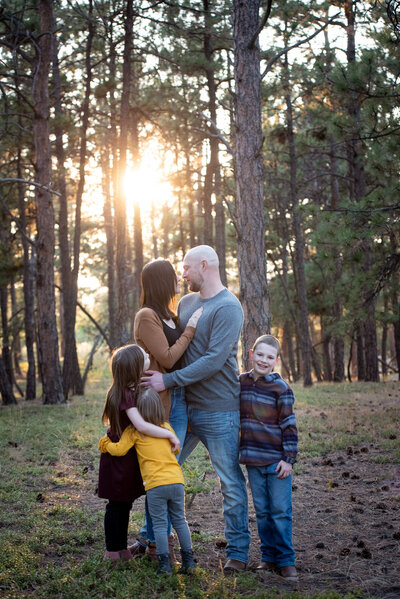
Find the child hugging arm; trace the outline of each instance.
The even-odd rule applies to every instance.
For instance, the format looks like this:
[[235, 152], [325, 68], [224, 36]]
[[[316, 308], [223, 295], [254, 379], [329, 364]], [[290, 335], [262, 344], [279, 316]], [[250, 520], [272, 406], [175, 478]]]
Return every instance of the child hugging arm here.
[[[141, 390], [138, 395], [138, 408], [135, 409], [141, 420], [145, 423], [144, 430], [140, 431], [131, 425], [125, 428], [118, 442], [112, 442], [108, 436], [101, 438], [99, 442], [99, 450], [104, 453], [107, 452], [114, 456], [123, 456], [134, 446], [138, 437], [138, 433], [147, 434], [148, 436], [161, 438], [161, 436], [152, 434], [153, 429], [158, 432], [159, 427], [175, 436], [170, 426], [166, 423], [165, 413], [162, 404], [158, 395], [155, 391], [147, 389], [148, 390]], [[176, 448], [169, 437], [171, 444], [171, 452], [175, 454], [179, 454], [179, 442]], [[156, 399], [153, 395], [157, 395]], [[153, 413], [155, 409], [157, 413]]]
[[[104, 424], [109, 423], [111, 433], [121, 438], [115, 447], [108, 448], [113, 444], [108, 436], [103, 437], [99, 442], [99, 448], [103, 453], [108, 452], [114, 455], [125, 455], [133, 445], [134, 429], [144, 434], [155, 437], [168, 439], [171, 444], [171, 451], [176, 452], [179, 448], [179, 441], [173, 432], [161, 426], [157, 426], [145, 420], [136, 407], [136, 394], [134, 390], [139, 385], [142, 374], [149, 366], [149, 355], [137, 345], [131, 344], [115, 350], [111, 358], [112, 384], [107, 394], [102, 420]], [[129, 426], [122, 432], [121, 420], [123, 411], [134, 426]]]

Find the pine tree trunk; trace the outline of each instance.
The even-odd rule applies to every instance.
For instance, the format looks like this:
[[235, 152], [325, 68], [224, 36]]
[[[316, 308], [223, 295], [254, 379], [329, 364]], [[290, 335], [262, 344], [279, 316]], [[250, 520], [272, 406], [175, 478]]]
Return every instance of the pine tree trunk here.
[[330, 382], [332, 381], [332, 368], [330, 352], [330, 348], [331, 336], [326, 333], [324, 320], [321, 316], [321, 332], [323, 351], [323, 362], [324, 366], [323, 371], [324, 369], [323, 378], [324, 380]]
[[[366, 181], [364, 167], [364, 152], [361, 139], [360, 131], [361, 111], [358, 90], [350, 90], [348, 94], [348, 113], [351, 120], [351, 128], [347, 145], [348, 166], [349, 170], [348, 175], [350, 198], [358, 203], [366, 196]], [[362, 325], [364, 340], [364, 372], [363, 380], [379, 382], [377, 342], [375, 314], [375, 300], [368, 300], [370, 293], [368, 286], [369, 274], [372, 268], [371, 245], [368, 238], [363, 238], [362, 243], [362, 250], [364, 257], [363, 269], [365, 276], [362, 294], [366, 304], [367, 315]], [[344, 7], [346, 19], [347, 47], [347, 61], [350, 66], [354, 66], [356, 62], [355, 27], [355, 0], [344, 0]]]
[[[394, 344], [396, 356], [397, 369], [398, 375], [398, 380], [400, 380], [400, 304], [397, 291], [399, 288], [399, 277], [397, 272], [393, 274], [393, 279], [391, 289], [391, 300], [392, 310], [394, 318], [393, 326], [394, 334]], [[395, 234], [392, 230], [390, 236], [390, 241], [393, 254], [397, 249], [397, 242]]]
[[211, 133], [210, 142], [210, 157], [207, 169], [206, 179], [209, 178], [208, 182], [205, 186], [205, 193], [210, 212], [210, 218], [205, 213], [205, 242], [209, 245], [213, 245], [213, 227], [211, 194], [214, 193], [216, 202], [215, 207], [215, 246], [219, 259], [219, 267], [221, 276], [221, 280], [225, 286], [227, 282], [226, 271], [225, 240], [225, 228], [224, 209], [221, 196], [221, 188], [219, 154], [219, 142], [216, 136], [217, 132], [214, 125], [217, 123], [217, 114], [216, 87], [213, 59], [214, 52], [212, 30], [213, 26], [210, 11], [210, 4], [207, 0], [203, 0], [203, 5], [205, 18], [204, 51], [206, 62], [205, 68], [206, 72], [208, 95], [208, 105], [211, 121], [209, 129]]
[[[131, 327], [132, 333], [135, 313], [139, 307], [141, 284], [141, 275], [144, 264], [143, 245], [143, 239], [142, 222], [140, 204], [140, 198], [135, 198], [134, 205], [134, 219], [133, 226], [134, 248], [134, 266], [133, 289], [133, 296], [134, 300], [131, 312]], [[132, 138], [132, 155], [134, 168], [139, 166], [140, 158], [139, 135], [139, 124], [138, 119], [135, 114], [132, 120], [131, 132]], [[134, 92], [138, 93], [134, 87]], [[136, 79], [135, 84], [136, 87]]]
[[35, 151], [35, 166], [36, 182], [43, 187], [36, 187], [37, 227], [37, 264], [36, 279], [38, 336], [43, 387], [43, 403], [48, 404], [56, 404], [64, 402], [58, 347], [58, 337], [55, 310], [54, 268], [55, 238], [54, 231], [55, 225], [54, 210], [52, 196], [48, 190], [51, 186], [51, 159], [49, 133], [49, 75], [52, 46], [51, 34], [53, 19], [51, 2], [47, 0], [38, 0], [37, 5], [40, 22], [40, 37], [38, 41], [38, 50], [39, 54], [33, 88], [34, 110], [33, 132]]
[[356, 329], [356, 338], [357, 360], [357, 377], [359, 381], [364, 381], [366, 377], [364, 355], [364, 341], [361, 326]]
[[248, 352], [257, 337], [262, 334], [270, 332], [269, 296], [266, 274], [265, 245], [265, 225], [263, 195], [264, 173], [263, 169], [261, 111], [260, 51], [257, 40], [252, 46], [250, 43], [259, 27], [259, 0], [240, 1], [233, 0], [234, 25], [235, 102], [236, 136], [235, 160], [236, 205], [238, 235], [237, 240], [237, 254], [239, 271], [240, 297], [244, 313], [244, 324], [242, 332], [242, 351], [244, 367], [247, 368]]
[[216, 199], [215, 210], [215, 249], [219, 258], [219, 268], [221, 280], [223, 285], [227, 286], [226, 259], [226, 247], [225, 224], [225, 213], [222, 199], [221, 180], [220, 166], [218, 162], [215, 173], [215, 195]]
[[[35, 278], [34, 249], [30, 247], [29, 241], [26, 236], [26, 215], [24, 189], [22, 183], [18, 183], [18, 193], [21, 235], [21, 240], [23, 251], [23, 282], [25, 342], [28, 366], [26, 381], [25, 400], [31, 400], [36, 398], [36, 370], [34, 346], [35, 340], [34, 299], [34, 282]], [[17, 175], [19, 179], [23, 179], [22, 172], [22, 162], [21, 151], [19, 148], [17, 158]]]
[[2, 358], [4, 366], [11, 387], [13, 383], [13, 378], [12, 355], [10, 349], [9, 333], [8, 314], [8, 291], [7, 287], [2, 287], [0, 290], [0, 305], [2, 329]]
[[292, 214], [292, 221], [293, 233], [295, 241], [294, 266], [296, 277], [296, 286], [300, 316], [300, 336], [303, 370], [303, 382], [304, 386], [312, 386], [311, 366], [312, 356], [312, 347], [309, 330], [307, 294], [306, 283], [304, 257], [304, 243], [301, 219], [298, 209], [297, 184], [297, 160], [294, 141], [293, 117], [292, 102], [290, 94], [288, 76], [288, 63], [286, 54], [285, 61], [285, 79], [286, 94], [285, 98], [287, 110], [286, 109], [287, 131], [289, 148], [290, 166], [290, 195]]
[[18, 309], [15, 286], [15, 282], [13, 276], [10, 282], [11, 305], [12, 307], [11, 313], [12, 323], [12, 331], [11, 329], [12, 337], [11, 349], [12, 351], [12, 359], [14, 370], [15, 375], [22, 376], [22, 373], [20, 368], [21, 350], [20, 331], [19, 331], [17, 315], [18, 313]]
[[2, 405], [8, 405], [17, 404], [17, 401], [13, 393], [12, 387], [8, 377], [2, 357], [0, 355], [0, 393], [2, 397]]
[[[106, 237], [107, 271], [108, 307], [109, 331], [111, 349], [118, 346], [117, 319], [116, 263], [115, 220], [113, 210], [113, 197], [111, 189], [115, 195], [117, 184], [117, 139], [116, 116], [116, 106], [114, 88], [109, 89], [110, 123], [110, 131], [106, 133], [106, 137], [104, 145], [104, 150], [102, 154], [102, 170], [103, 174], [102, 181], [104, 202], [103, 207], [104, 226]], [[109, 68], [111, 80], [116, 80], [116, 45], [113, 40], [113, 32], [111, 28], [110, 33], [110, 47]], [[113, 164], [113, 169], [111, 169], [111, 160]]]
[[[381, 349], [381, 366], [382, 376], [385, 377], [388, 371], [387, 366], [387, 350], [388, 330], [388, 326], [386, 321], [384, 318], [382, 325]], [[384, 316], [388, 313], [389, 306], [388, 297], [386, 293], [384, 295]]]
[[[335, 263], [333, 287], [335, 298], [332, 310], [332, 315], [336, 324], [335, 329], [338, 328], [343, 316], [343, 310], [342, 301], [338, 289], [342, 276], [342, 260], [339, 249], [335, 246], [333, 249], [333, 255]], [[330, 141], [330, 151], [331, 197], [331, 205], [334, 210], [338, 207], [339, 197], [339, 184], [338, 179], [339, 173], [337, 155], [337, 146], [332, 138]], [[333, 341], [334, 362], [333, 382], [342, 382], [345, 377], [344, 354], [344, 340], [342, 336], [334, 333], [332, 337]]]
[[[81, 160], [75, 220], [74, 263], [76, 270], [72, 273], [70, 254], [67, 191], [65, 172], [65, 155], [63, 139], [63, 131], [59, 124], [63, 113], [61, 95], [61, 85], [57, 41], [55, 34], [53, 40], [53, 74], [55, 101], [55, 113], [59, 118], [55, 125], [55, 153], [57, 160], [57, 183], [61, 196], [59, 200], [60, 205], [59, 218], [59, 239], [61, 270], [63, 337], [64, 357], [62, 373], [63, 377], [63, 388], [66, 399], [70, 392], [74, 395], [83, 395], [84, 390], [77, 353], [75, 331], [77, 291], [77, 277], [79, 269], [80, 229], [81, 206], [85, 175], [86, 147], [86, 132], [88, 124], [88, 106], [90, 90], [90, 65], [87, 75], [86, 89], [83, 107], [84, 115], [84, 122], [81, 135]], [[86, 51], [86, 62], [90, 61], [90, 51], [93, 35], [93, 26], [89, 25], [89, 35]], [[56, 23], [54, 23], [54, 32], [56, 29]]]
[[115, 209], [116, 253], [117, 297], [117, 337], [118, 345], [126, 344], [130, 339], [128, 328], [129, 315], [128, 310], [127, 253], [126, 203], [124, 194], [123, 183], [127, 162], [127, 153], [130, 105], [129, 100], [131, 80], [131, 61], [133, 30], [133, 0], [127, 0], [126, 5], [124, 32], [123, 72], [120, 121], [119, 156], [116, 186]]
[[115, 250], [114, 221], [112, 211], [110, 168], [110, 161], [109, 148], [106, 141], [106, 148], [102, 154], [102, 186], [104, 202], [103, 206], [104, 228], [106, 236], [107, 277], [107, 286], [108, 292], [107, 296], [109, 328], [110, 341], [112, 348], [117, 347], [116, 322], [115, 303], [116, 305], [115, 280]]

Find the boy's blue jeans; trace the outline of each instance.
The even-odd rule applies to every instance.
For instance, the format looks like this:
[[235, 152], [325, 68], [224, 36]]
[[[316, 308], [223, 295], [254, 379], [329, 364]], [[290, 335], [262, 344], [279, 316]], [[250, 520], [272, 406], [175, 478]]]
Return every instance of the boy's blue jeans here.
[[292, 542], [292, 475], [283, 479], [279, 479], [275, 471], [277, 463], [266, 466], [246, 466], [256, 514], [258, 532], [260, 540], [261, 560], [274, 563], [279, 567], [295, 565], [295, 554]]

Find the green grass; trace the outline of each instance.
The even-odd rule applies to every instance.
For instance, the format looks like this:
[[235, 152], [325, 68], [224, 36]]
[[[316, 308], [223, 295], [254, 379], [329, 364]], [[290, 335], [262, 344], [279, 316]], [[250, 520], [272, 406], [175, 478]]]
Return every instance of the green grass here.
[[[101, 560], [104, 548], [103, 531], [103, 514], [81, 498], [93, 494], [98, 462], [97, 440], [105, 433], [100, 420], [107, 383], [99, 381], [90, 385], [86, 396], [62, 406], [43, 406], [36, 403], [0, 408], [0, 547], [0, 596], [10, 599], [29, 597], [48, 599], [125, 599], [137, 596], [149, 597], [201, 599], [250, 597], [256, 599], [357, 599], [357, 593], [341, 595], [331, 591], [310, 595], [298, 591], [287, 593], [281, 589], [267, 589], [253, 573], [244, 573], [236, 577], [225, 577], [220, 573], [200, 570], [188, 577], [175, 574], [169, 579], [156, 576], [154, 566], [145, 560], [114, 566]], [[307, 390], [295, 385], [302, 457], [320, 455], [333, 450], [375, 442], [387, 453], [380, 459], [400, 463], [400, 436], [397, 432], [394, 406], [389, 402], [371, 415], [370, 397], [378, 387], [356, 383], [351, 385], [319, 385]], [[187, 496], [212, 490], [214, 482], [207, 477], [213, 469], [204, 448], [199, 447], [184, 467]], [[213, 537], [204, 533], [193, 533], [194, 547], [200, 551]], [[130, 533], [137, 532], [141, 524], [141, 514], [135, 512], [131, 518]]]

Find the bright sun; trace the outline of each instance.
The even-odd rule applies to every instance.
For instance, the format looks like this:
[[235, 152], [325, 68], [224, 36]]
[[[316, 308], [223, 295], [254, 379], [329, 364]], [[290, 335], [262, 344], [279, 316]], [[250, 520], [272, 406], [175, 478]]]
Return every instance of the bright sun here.
[[163, 205], [168, 203], [173, 197], [172, 191], [169, 183], [161, 178], [159, 171], [147, 165], [143, 165], [136, 169], [130, 168], [126, 169], [124, 180], [124, 191], [128, 205], [138, 202], [143, 212], [150, 212], [152, 206], [159, 208]]

